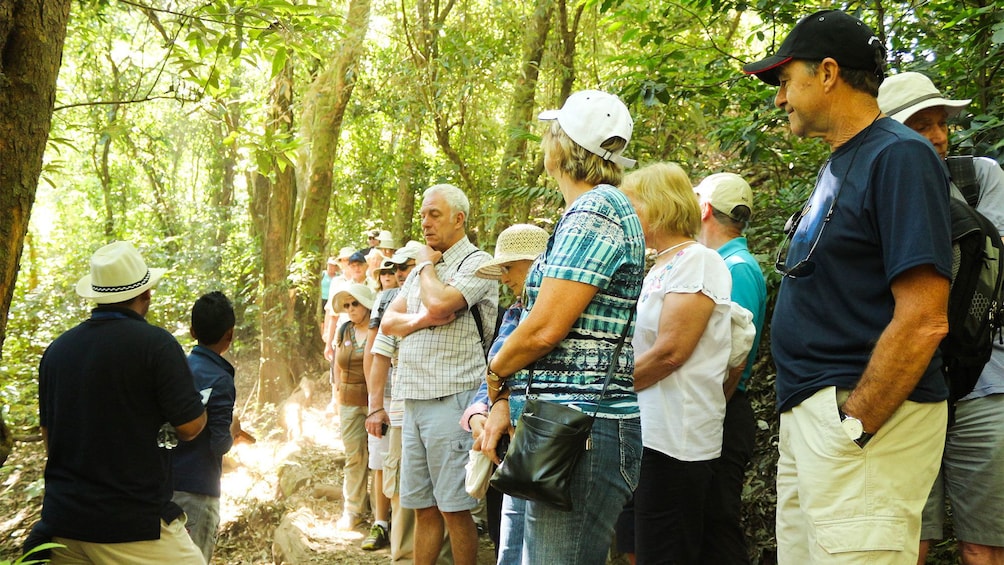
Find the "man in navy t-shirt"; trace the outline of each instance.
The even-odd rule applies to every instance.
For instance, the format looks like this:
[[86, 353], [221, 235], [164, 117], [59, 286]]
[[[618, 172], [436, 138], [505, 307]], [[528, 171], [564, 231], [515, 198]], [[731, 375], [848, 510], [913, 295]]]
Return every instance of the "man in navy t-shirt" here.
[[772, 320], [772, 350], [777, 368], [777, 399], [780, 418], [777, 525], [778, 563], [916, 563], [922, 507], [937, 474], [945, 437], [947, 389], [940, 373], [939, 343], [946, 334], [951, 252], [947, 176], [940, 159], [923, 137], [882, 114], [875, 99], [884, 74], [884, 50], [880, 38], [858, 19], [834, 9], [813, 14], [798, 22], [775, 55], [745, 66], [744, 71], [779, 87], [774, 103], [787, 114], [792, 132], [799, 137], [821, 137], [832, 150], [804, 207], [794, 217], [775, 266], [783, 278]]

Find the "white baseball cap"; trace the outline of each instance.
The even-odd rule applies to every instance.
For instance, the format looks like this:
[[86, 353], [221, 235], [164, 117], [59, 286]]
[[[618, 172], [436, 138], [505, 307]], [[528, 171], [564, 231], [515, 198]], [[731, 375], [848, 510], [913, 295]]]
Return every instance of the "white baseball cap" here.
[[613, 137], [619, 137], [625, 139], [625, 147], [632, 137], [633, 121], [627, 108], [617, 96], [597, 90], [585, 90], [570, 94], [560, 110], [546, 110], [540, 113], [538, 119], [546, 121], [557, 120], [564, 132], [575, 142], [590, 152], [624, 167], [633, 167], [637, 161], [622, 156], [624, 148], [614, 151], [603, 149], [600, 144]]
[[739, 206], [746, 206], [752, 214], [753, 204], [753, 199], [751, 187], [742, 177], [734, 173], [714, 173], [707, 177], [694, 189], [701, 202], [708, 202], [715, 209], [735, 219], [741, 219], [736, 217], [735, 208]]

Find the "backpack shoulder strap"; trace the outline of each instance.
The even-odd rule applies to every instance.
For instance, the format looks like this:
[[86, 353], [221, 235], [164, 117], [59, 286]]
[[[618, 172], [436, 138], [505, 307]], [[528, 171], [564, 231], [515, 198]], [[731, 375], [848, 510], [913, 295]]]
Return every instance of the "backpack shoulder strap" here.
[[980, 184], [975, 172], [974, 157], [971, 155], [963, 155], [959, 156], [951, 156], [945, 159], [948, 167], [952, 181], [964, 196], [968, 204], [974, 208], [978, 205], [980, 197]]
[[341, 325], [338, 330], [338, 335], [337, 340], [340, 345], [344, 339], [346, 330], [350, 324], [352, 324], [351, 320], [348, 320]]

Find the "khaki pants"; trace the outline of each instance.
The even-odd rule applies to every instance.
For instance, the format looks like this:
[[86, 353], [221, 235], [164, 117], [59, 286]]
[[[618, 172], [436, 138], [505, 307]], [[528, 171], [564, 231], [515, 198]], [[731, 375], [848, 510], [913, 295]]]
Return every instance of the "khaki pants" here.
[[779, 565], [830, 564], [894, 564], [913, 565], [917, 562], [922, 509], [940, 467], [947, 422], [946, 402], [924, 403], [904, 402], [863, 449], [849, 439], [841, 426], [836, 388], [828, 387], [819, 391], [796, 407], [781, 414], [777, 482], [778, 505], [776, 523]]
[[369, 502], [367, 494], [368, 478], [368, 437], [365, 428], [365, 421], [367, 413], [367, 406], [341, 406], [339, 412], [341, 436], [344, 448], [345, 459], [343, 487], [344, 511], [356, 515], [366, 514], [369, 510]]
[[59, 537], [54, 537], [52, 541], [67, 547], [53, 549], [51, 563], [57, 565], [161, 565], [169, 563], [173, 565], [205, 565], [206, 562], [201, 551], [191, 539], [185, 528], [186, 521], [184, 515], [168, 524], [161, 521], [160, 539], [120, 543], [93, 543]]

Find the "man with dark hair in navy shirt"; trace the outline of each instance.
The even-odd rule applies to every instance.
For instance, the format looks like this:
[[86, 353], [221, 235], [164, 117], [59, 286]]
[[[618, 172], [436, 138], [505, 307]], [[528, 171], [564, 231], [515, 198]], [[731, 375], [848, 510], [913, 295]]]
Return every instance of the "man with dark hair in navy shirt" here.
[[946, 391], [938, 346], [948, 329], [947, 310], [952, 262], [948, 180], [942, 162], [927, 139], [881, 113], [876, 97], [884, 75], [885, 51], [880, 37], [860, 20], [839, 10], [826, 10], [802, 18], [774, 54], [743, 69], [778, 89], [773, 103], [787, 115], [792, 134], [804, 138], [821, 137], [832, 152], [820, 170], [811, 196], [786, 229], [788, 240], [777, 255], [776, 268], [782, 279], [772, 319], [771, 343], [776, 369], [777, 404], [780, 417], [776, 533], [779, 564], [900, 564], [917, 562], [922, 510], [940, 465], [947, 422]]
[[202, 296], [194, 304], [191, 316], [191, 335], [198, 343], [189, 354], [188, 363], [194, 377], [195, 388], [199, 391], [206, 407], [208, 422], [203, 432], [190, 442], [180, 444], [175, 451], [173, 461], [174, 496], [172, 500], [184, 509], [188, 517], [187, 528], [193, 540], [200, 548], [207, 562], [211, 559], [215, 545], [219, 519], [220, 487], [223, 455], [228, 452], [241, 432], [239, 420], [233, 413], [236, 396], [233, 366], [222, 356], [233, 343], [235, 316], [231, 303], [223, 293], [216, 291]]
[[149, 269], [132, 244], [119, 241], [98, 249], [91, 258], [90, 273], [76, 284], [77, 294], [98, 303], [90, 318], [57, 338], [45, 351], [39, 366], [39, 418], [48, 453], [41, 520], [32, 531], [32, 539], [49, 538], [65, 547], [52, 550], [52, 563], [149, 564], [204, 564], [204, 557], [186, 533], [183, 510], [171, 501], [170, 448], [196, 437], [206, 424], [206, 415], [180, 345], [170, 333], [144, 321], [151, 302], [151, 289], [156, 286], [166, 269]]

